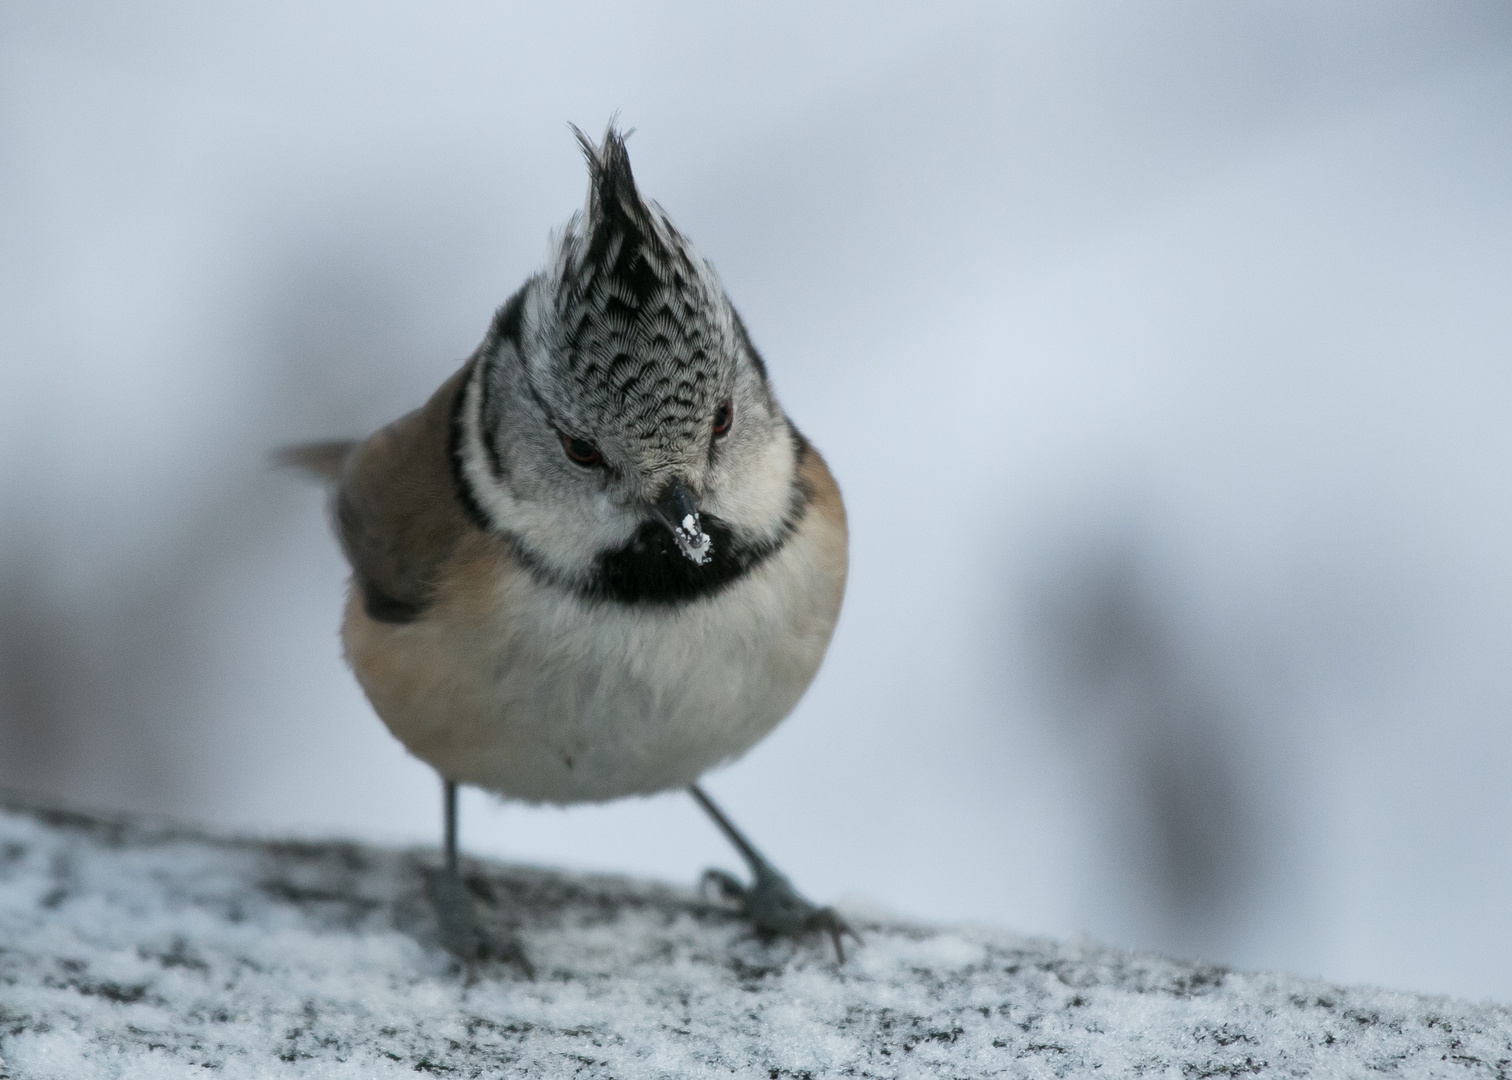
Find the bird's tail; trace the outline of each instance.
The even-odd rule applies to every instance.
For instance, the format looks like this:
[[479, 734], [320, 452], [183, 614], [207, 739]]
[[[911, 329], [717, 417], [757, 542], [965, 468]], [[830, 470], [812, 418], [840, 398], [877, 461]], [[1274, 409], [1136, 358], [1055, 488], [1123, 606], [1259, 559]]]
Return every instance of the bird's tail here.
[[356, 440], [330, 440], [283, 447], [274, 452], [273, 461], [278, 466], [296, 468], [315, 478], [328, 483], [333, 483], [339, 479], [346, 459], [357, 444]]

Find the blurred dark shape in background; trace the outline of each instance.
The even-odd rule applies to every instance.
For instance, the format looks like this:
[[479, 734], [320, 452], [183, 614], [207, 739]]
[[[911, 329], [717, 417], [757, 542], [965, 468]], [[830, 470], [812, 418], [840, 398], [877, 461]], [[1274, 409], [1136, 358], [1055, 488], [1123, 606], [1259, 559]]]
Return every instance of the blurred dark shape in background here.
[[[215, 651], [236, 638], [235, 623], [259, 613], [207, 606], [222, 585], [251, 575], [265, 547], [298, 509], [299, 476], [272, 468], [271, 448], [297, 439], [359, 433], [396, 408], [402, 368], [413, 368], [391, 283], [365, 260], [303, 255], [300, 264], [275, 272], [257, 335], [263, 376], [232, 422], [217, 432], [218, 448], [205, 457], [213, 466], [177, 505], [167, 544], [118, 558], [104, 581], [81, 591], [79, 581], [58, 581], [63, 570], [35, 539], [8, 537], [0, 547], [0, 785], [36, 792], [55, 792], [89, 805], [194, 817], [215, 801], [224, 781], [217, 746], [221, 722], [207, 711], [205, 691], [218, 666], [239, 661]], [[204, 633], [206, 617], [222, 624]]]
[[65, 690], [79, 681], [83, 647], [75, 640], [80, 631], [67, 623], [60, 606], [43, 592], [45, 562], [27, 545], [13, 541], [0, 550], [0, 783], [11, 787], [34, 786], [39, 790], [58, 790], [66, 786], [68, 766], [81, 758], [69, 728], [83, 720]]
[[1192, 640], [1193, 627], [1181, 625], [1180, 609], [1142, 556], [1142, 546], [1126, 540], [1077, 548], [1079, 556], [1051, 569], [1033, 606], [1030, 636], [1036, 647], [1031, 669], [1038, 675], [1048, 714], [1072, 740], [1083, 768], [1107, 867], [1118, 867], [1119, 886], [1093, 895], [1117, 898], [1125, 931], [1146, 946], [1189, 957], [1224, 957], [1242, 935], [1237, 923], [1250, 913], [1246, 902], [1274, 865], [1277, 819], [1256, 774], [1264, 767], [1243, 733], [1256, 704], [1237, 701], [1232, 681], [1214, 669]]
[[61, 792], [96, 805], [173, 814], [194, 814], [219, 780], [199, 752], [206, 725], [200, 706], [208, 656], [195, 620], [200, 600], [214, 578], [238, 573], [237, 553], [244, 545], [253, 544], [289, 504], [246, 476], [229, 473], [198, 489], [196, 499], [181, 509], [170, 547], [154, 549], [149, 558], [122, 557], [106, 580], [81, 590], [77, 581], [58, 588], [59, 567], [27, 544], [7, 549], [0, 572], [0, 783], [25, 790]]
[[214, 555], [186, 530], [177, 560], [141, 566], [123, 565], [113, 581], [83, 597], [62, 595], [53, 587], [58, 569], [27, 544], [9, 549], [0, 565], [0, 783], [27, 790], [75, 793], [114, 807], [189, 812], [196, 804], [186, 719], [197, 682], [184, 615], [185, 596], [195, 588], [194, 570], [209, 563]]

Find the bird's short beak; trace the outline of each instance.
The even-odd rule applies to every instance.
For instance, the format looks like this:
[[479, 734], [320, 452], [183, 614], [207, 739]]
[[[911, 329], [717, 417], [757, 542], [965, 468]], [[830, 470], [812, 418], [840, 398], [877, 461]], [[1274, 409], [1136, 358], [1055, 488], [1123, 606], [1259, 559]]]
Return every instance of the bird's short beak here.
[[710, 538], [703, 530], [695, 501], [686, 486], [679, 480], [674, 479], [667, 484], [653, 504], [654, 513], [670, 530], [681, 552], [698, 566], [709, 560], [712, 543]]

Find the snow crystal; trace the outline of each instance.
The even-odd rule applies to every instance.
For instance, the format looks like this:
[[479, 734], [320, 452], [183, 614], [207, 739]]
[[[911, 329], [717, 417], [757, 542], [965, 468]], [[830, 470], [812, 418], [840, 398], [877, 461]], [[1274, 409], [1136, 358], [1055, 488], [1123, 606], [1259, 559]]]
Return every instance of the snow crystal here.
[[682, 553], [696, 564], [701, 565], [708, 561], [712, 538], [702, 531], [699, 520], [696, 515], [689, 513], [683, 519], [679, 528], [673, 530], [673, 534]]
[[538, 970], [534, 982], [507, 968], [460, 971], [438, 947], [424, 886], [435, 855], [349, 844], [212, 840], [181, 829], [41, 809], [11, 798], [0, 811], [0, 1078], [203, 1077], [394, 1078], [432, 1072], [464, 1077], [957, 1076], [1324, 1074], [1505, 1075], [1512, 1058], [1512, 1008], [1327, 984], [1279, 974], [1250, 974], [971, 927], [931, 928], [846, 910], [866, 940], [840, 965], [825, 941], [763, 944], [732, 914], [688, 891], [619, 879], [470, 862], [469, 883], [519, 933]]

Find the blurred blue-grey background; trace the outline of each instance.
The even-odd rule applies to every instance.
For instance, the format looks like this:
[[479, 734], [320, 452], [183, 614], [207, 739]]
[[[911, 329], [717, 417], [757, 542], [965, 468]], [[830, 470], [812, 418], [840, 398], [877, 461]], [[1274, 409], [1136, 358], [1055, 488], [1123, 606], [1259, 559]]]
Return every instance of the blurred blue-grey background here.
[[[854, 571], [827, 666], [791, 720], [708, 787], [815, 898], [1414, 989], [1512, 998], [1512, 7], [1503, 2], [1197, 2], [898, 5], [10, 3], [0, 5], [0, 782], [91, 806], [167, 813], [229, 829], [435, 841], [437, 784], [377, 723], [340, 660], [336, 630], [345, 577], [317, 492], [267, 468], [268, 449], [290, 440], [364, 433], [420, 403], [478, 342], [492, 311], [544, 257], [547, 233], [581, 203], [586, 179], [567, 121], [595, 132], [618, 110], [640, 181], [722, 271], [793, 417], [828, 456], [851, 508]], [[693, 879], [735, 859], [682, 795], [566, 811], [503, 805], [470, 792], [462, 824], [468, 848], [509, 858]]]

